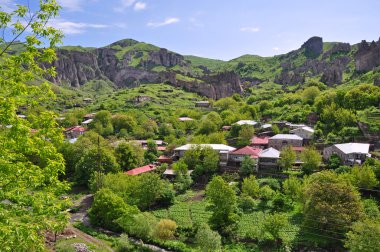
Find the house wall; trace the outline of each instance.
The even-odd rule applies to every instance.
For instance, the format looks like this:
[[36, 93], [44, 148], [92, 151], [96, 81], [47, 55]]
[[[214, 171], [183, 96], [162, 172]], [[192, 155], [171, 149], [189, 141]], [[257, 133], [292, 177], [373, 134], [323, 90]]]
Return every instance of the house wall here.
[[302, 140], [288, 139], [269, 139], [269, 141], [268, 146], [274, 148], [278, 150], [280, 150], [284, 147], [288, 145], [290, 145], [294, 147], [302, 147], [303, 142]]
[[301, 129], [296, 129], [295, 131], [294, 129], [294, 134], [296, 134], [298, 136], [302, 137], [304, 139], [312, 139], [313, 137], [313, 132], [311, 132]]

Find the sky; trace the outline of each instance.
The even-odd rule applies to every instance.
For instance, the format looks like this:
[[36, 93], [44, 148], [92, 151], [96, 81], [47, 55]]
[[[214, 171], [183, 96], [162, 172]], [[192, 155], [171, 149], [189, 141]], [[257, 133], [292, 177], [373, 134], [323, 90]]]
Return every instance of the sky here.
[[[60, 16], [51, 21], [54, 26], [61, 29], [65, 35], [63, 45], [78, 45], [92, 47], [102, 47], [122, 39], [129, 38], [153, 44], [184, 55], [193, 55], [210, 58], [229, 60], [245, 54], [251, 54], [263, 56], [271, 56], [285, 53], [298, 48], [309, 38], [313, 36], [321, 36], [326, 41], [358, 43], [362, 40], [372, 41], [380, 38], [380, 0], [374, 0], [271, 0], [120, 0], [58, 0], [61, 6]], [[0, 0], [0, 6], [4, 9], [12, 9], [16, 1], [21, 4], [27, 2], [20, 0]]]

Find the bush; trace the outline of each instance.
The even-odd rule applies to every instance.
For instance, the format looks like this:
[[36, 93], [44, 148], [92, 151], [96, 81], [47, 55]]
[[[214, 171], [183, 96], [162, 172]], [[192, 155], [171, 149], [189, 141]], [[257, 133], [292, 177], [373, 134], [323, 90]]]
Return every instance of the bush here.
[[200, 251], [205, 252], [221, 251], [221, 236], [216, 232], [211, 230], [209, 226], [207, 224], [203, 223], [198, 227], [198, 230], [195, 236], [195, 244], [199, 247]]
[[133, 214], [138, 213], [138, 209], [134, 206], [130, 206], [123, 201], [123, 199], [108, 189], [100, 189], [95, 195], [93, 204], [89, 211], [89, 217], [92, 224], [114, 231], [120, 231], [121, 227], [114, 221], [116, 220], [124, 215], [129, 214]]
[[157, 239], [167, 240], [174, 239], [174, 234], [177, 228], [177, 226], [176, 222], [169, 219], [163, 219], [159, 221], [159, 222], [156, 226], [154, 232], [154, 237], [159, 238]]
[[157, 223], [157, 219], [151, 214], [147, 212], [143, 212], [143, 213], [136, 214], [132, 216], [125, 215], [118, 219], [117, 222], [129, 235], [144, 239], [147, 239], [152, 237], [154, 229]]
[[257, 201], [256, 201], [251, 197], [245, 194], [244, 194], [240, 196], [238, 200], [238, 206], [242, 211], [247, 212], [252, 212], [257, 205]]

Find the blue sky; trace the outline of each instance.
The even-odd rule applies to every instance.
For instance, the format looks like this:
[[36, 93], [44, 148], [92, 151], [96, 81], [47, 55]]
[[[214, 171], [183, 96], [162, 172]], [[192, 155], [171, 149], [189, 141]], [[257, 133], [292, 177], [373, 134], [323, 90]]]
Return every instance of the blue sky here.
[[[62, 7], [60, 17], [53, 21], [54, 26], [62, 29], [65, 34], [64, 45], [76, 45], [100, 47], [125, 38], [130, 38], [154, 44], [182, 54], [188, 54], [212, 58], [227, 60], [246, 54], [254, 54], [262, 56], [271, 56], [277, 54], [281, 54], [300, 47], [309, 38], [315, 35], [323, 37], [324, 41], [339, 41], [352, 43], [359, 43], [362, 39], [371, 40], [377, 40], [380, 36], [380, 0], [316, 0], [312, 1], [302, 0], [237, 0], [233, 1], [221, 0], [89, 0], [58, 0]], [[1, 6], [9, 7], [17, 0], [0, 0]]]

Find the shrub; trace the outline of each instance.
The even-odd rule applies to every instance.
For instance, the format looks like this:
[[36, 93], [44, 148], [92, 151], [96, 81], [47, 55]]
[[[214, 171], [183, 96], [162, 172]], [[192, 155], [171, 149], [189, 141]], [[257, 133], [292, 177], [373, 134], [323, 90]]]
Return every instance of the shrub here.
[[154, 232], [154, 237], [164, 240], [174, 239], [174, 234], [177, 228], [177, 226], [176, 222], [169, 219], [163, 219], [159, 221], [159, 222], [156, 226]]
[[195, 236], [195, 244], [199, 247], [200, 251], [205, 252], [221, 251], [221, 236], [216, 232], [211, 230], [209, 226], [207, 224], [203, 223], [198, 227], [198, 230]]

